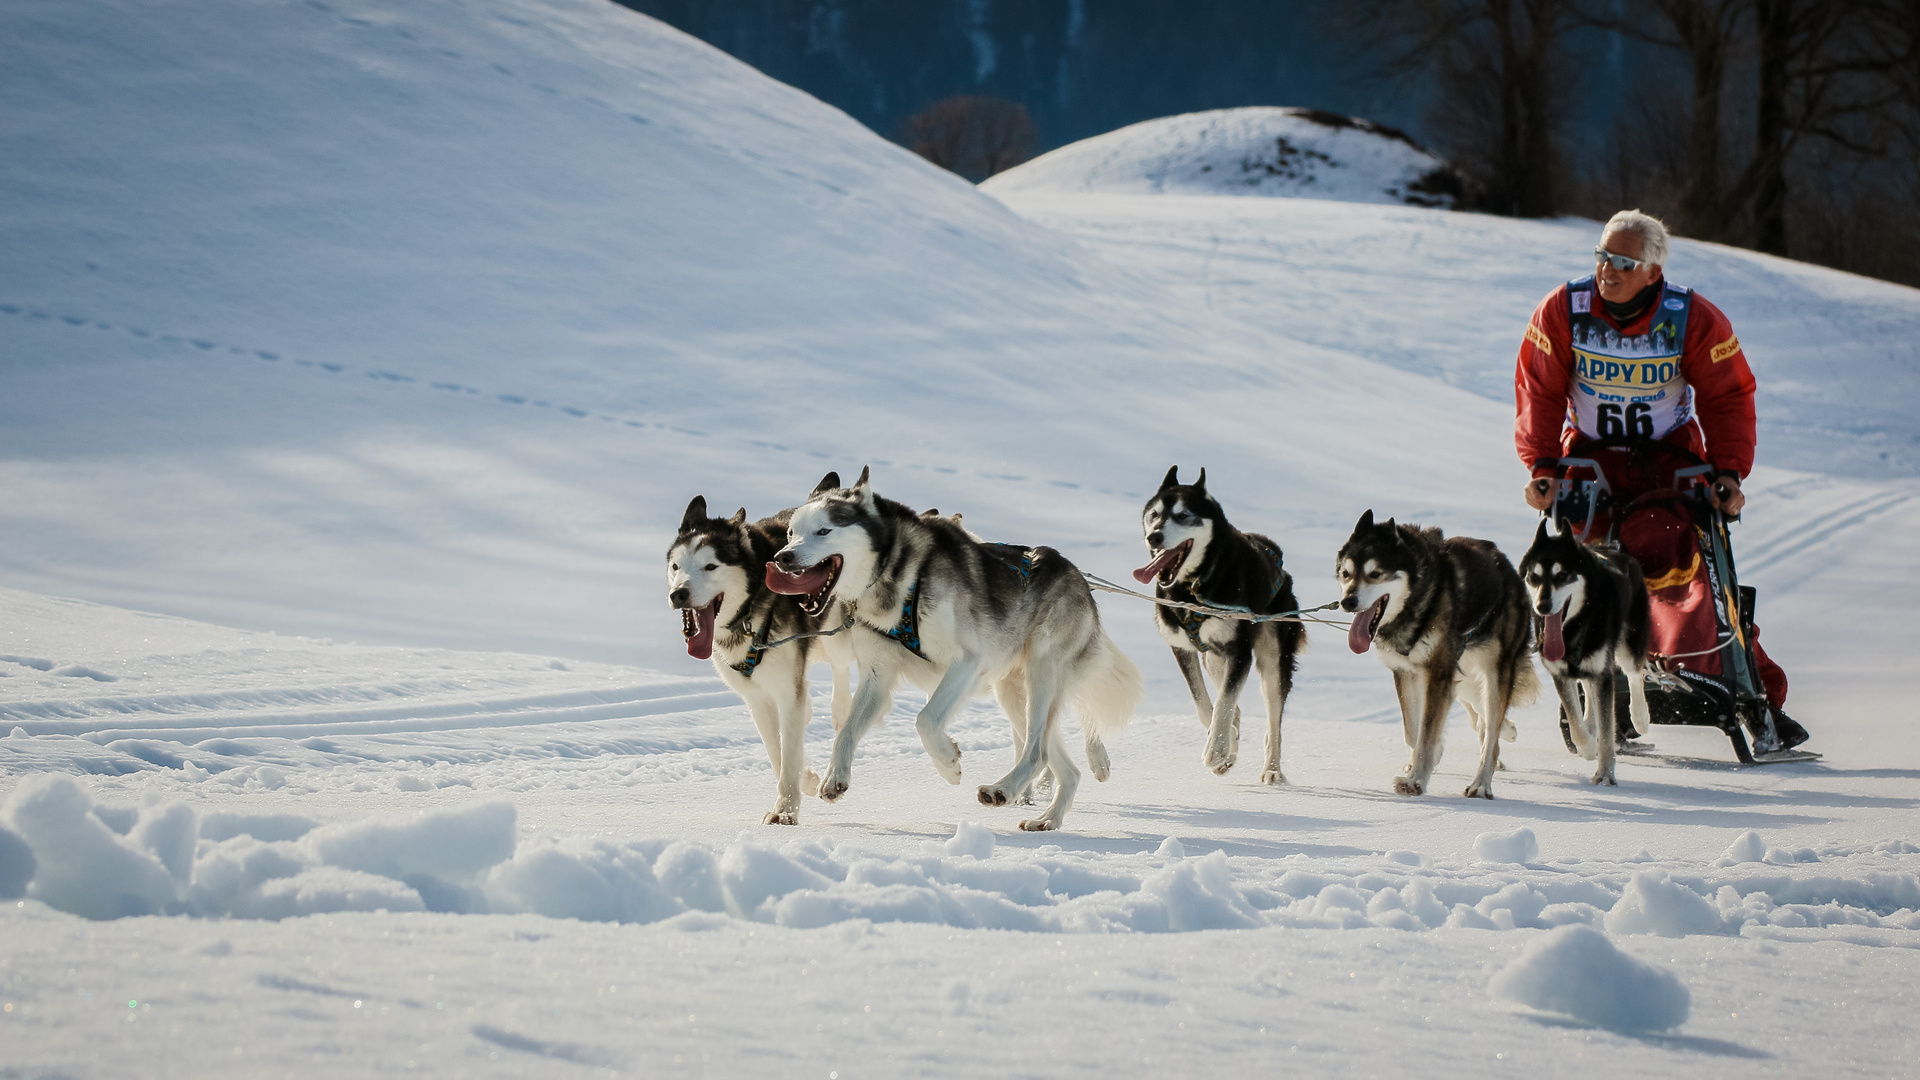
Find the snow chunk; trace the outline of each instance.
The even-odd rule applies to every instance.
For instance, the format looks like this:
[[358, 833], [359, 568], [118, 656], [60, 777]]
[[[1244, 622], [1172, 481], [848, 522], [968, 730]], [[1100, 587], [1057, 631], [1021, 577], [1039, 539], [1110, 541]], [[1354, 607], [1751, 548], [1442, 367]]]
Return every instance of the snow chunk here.
[[23, 838], [9, 829], [0, 828], [0, 899], [16, 899], [24, 895], [29, 882], [34, 877], [37, 865], [31, 848]]
[[727, 848], [719, 863], [730, 912], [741, 918], [754, 918], [764, 902], [803, 889], [826, 890], [833, 884], [830, 879], [775, 851], [748, 844], [734, 844]]
[[409, 821], [374, 819], [323, 827], [308, 833], [300, 843], [321, 863], [401, 879], [420, 874], [448, 881], [469, 881], [514, 855], [516, 810], [510, 803], [495, 801], [427, 812]]
[[419, 893], [401, 882], [382, 876], [335, 867], [318, 867], [289, 877], [270, 880], [244, 899], [233, 914], [254, 918], [274, 920], [304, 915], [345, 911], [421, 911], [425, 906]]
[[1535, 835], [1530, 829], [1523, 828], [1513, 833], [1483, 833], [1476, 837], [1473, 847], [1475, 857], [1481, 861], [1501, 863], [1530, 863], [1538, 856], [1538, 844]]
[[1163, 857], [1178, 859], [1185, 856], [1184, 846], [1178, 839], [1172, 836], [1167, 836], [1156, 850], [1156, 854]]
[[690, 908], [706, 912], [721, 913], [726, 912], [726, 896], [722, 885], [719, 862], [712, 852], [701, 846], [683, 840], [668, 846], [658, 857], [653, 868], [656, 879], [665, 892]]
[[974, 822], [962, 821], [957, 826], [954, 836], [945, 842], [944, 849], [949, 856], [965, 855], [984, 860], [990, 857], [996, 844], [996, 836], [990, 828]]
[[1767, 849], [1763, 839], [1757, 831], [1750, 830], [1743, 833], [1729, 845], [1716, 865], [1723, 866], [1760, 862], [1764, 859]]
[[1141, 896], [1156, 899], [1164, 905], [1168, 929], [1175, 931], [1246, 928], [1261, 925], [1260, 915], [1233, 885], [1230, 866], [1223, 852], [1217, 851], [1197, 859], [1184, 859], [1156, 873], [1144, 882], [1140, 890]]
[[1586, 925], [1566, 925], [1530, 941], [1518, 959], [1495, 975], [1489, 986], [1490, 995], [1546, 1011], [1565, 1014], [1602, 1027], [1622, 1031], [1665, 1031], [1684, 1023], [1690, 1012], [1690, 992], [1673, 972], [1643, 962], [1621, 951], [1606, 935]]
[[1724, 926], [1719, 913], [1708, 899], [1663, 874], [1657, 877], [1650, 873], [1642, 872], [1636, 874], [1605, 919], [1606, 930], [1615, 934], [1656, 934], [1670, 937], [1723, 932]]
[[129, 835], [131, 841], [152, 853], [166, 868], [178, 887], [185, 888], [191, 880], [198, 837], [198, 817], [194, 810], [182, 803], [168, 803], [150, 807], [143, 811]]
[[495, 870], [486, 886], [486, 896], [495, 910], [526, 911], [554, 917], [606, 922], [651, 923], [683, 912], [683, 904], [663, 890], [654, 875], [649, 850], [637, 845], [620, 845], [597, 840], [564, 842], [523, 852]]
[[55, 908], [93, 920], [162, 912], [177, 899], [174, 881], [164, 865], [150, 853], [119, 837], [91, 812], [91, 799], [78, 783], [68, 776], [41, 774], [24, 779], [0, 811], [0, 816], [30, 847], [38, 869], [29, 886], [29, 894]]

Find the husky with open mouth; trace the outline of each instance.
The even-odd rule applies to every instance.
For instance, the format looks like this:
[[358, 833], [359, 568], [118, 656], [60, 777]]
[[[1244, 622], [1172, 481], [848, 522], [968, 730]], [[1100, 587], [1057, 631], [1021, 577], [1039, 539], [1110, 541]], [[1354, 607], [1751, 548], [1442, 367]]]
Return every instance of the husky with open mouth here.
[[808, 665], [825, 659], [833, 673], [832, 709], [836, 728], [844, 723], [851, 700], [850, 673], [854, 655], [848, 634], [807, 638], [779, 644], [780, 640], [841, 625], [828, 615], [831, 605], [775, 593], [764, 585], [768, 562], [784, 541], [789, 510], [749, 525], [744, 508], [728, 519], [708, 518], [705, 497], [696, 495], [688, 505], [678, 533], [666, 556], [669, 604], [680, 611], [689, 655], [711, 661], [723, 680], [745, 700], [764, 743], [777, 779], [777, 804], [762, 820], [767, 824], [797, 824], [801, 795], [812, 793], [818, 779], [805, 764], [804, 735], [812, 714], [807, 679]]
[[[1191, 486], [1178, 483], [1178, 466], [1169, 469], [1157, 493], [1144, 506], [1141, 522], [1151, 561], [1133, 573], [1139, 583], [1155, 585], [1156, 596], [1181, 602], [1243, 608], [1255, 614], [1273, 614], [1297, 610], [1291, 576], [1283, 567], [1281, 549], [1267, 537], [1234, 529], [1207, 488], [1204, 468]], [[1265, 764], [1259, 781], [1266, 785], [1286, 782], [1281, 769], [1281, 723], [1299, 652], [1307, 647], [1303, 624], [1293, 621], [1262, 622], [1213, 616], [1175, 607], [1157, 606], [1156, 623], [1189, 687], [1201, 723], [1208, 731], [1203, 763], [1217, 774], [1225, 774], [1237, 761], [1240, 726], [1239, 697], [1251, 672], [1259, 672], [1268, 721]], [[1219, 687], [1218, 699], [1210, 698], [1202, 669]]]
[[1400, 795], [1424, 795], [1441, 754], [1443, 726], [1456, 696], [1460, 696], [1481, 742], [1479, 767], [1465, 795], [1490, 799], [1500, 740], [1515, 737], [1508, 715], [1510, 708], [1531, 702], [1539, 686], [1530, 658], [1530, 613], [1524, 588], [1510, 562], [1490, 541], [1444, 536], [1439, 529], [1375, 522], [1371, 509], [1364, 514], [1336, 558], [1336, 576], [1343, 590], [1341, 608], [1356, 614], [1349, 633], [1349, 648], [1360, 654], [1377, 645], [1380, 661], [1392, 672], [1411, 758], [1405, 774], [1395, 778], [1394, 788]]
[[1616, 719], [1616, 670], [1625, 675], [1629, 690], [1629, 715], [1637, 733], [1646, 734], [1650, 720], [1645, 684], [1651, 637], [1650, 600], [1640, 564], [1629, 554], [1580, 543], [1565, 521], [1558, 522], [1557, 535], [1551, 534], [1543, 517], [1532, 544], [1520, 563], [1520, 575], [1533, 611], [1540, 619], [1539, 649], [1564, 708], [1570, 736], [1581, 757], [1598, 761], [1592, 784], [1615, 786]]
[[855, 745], [885, 712], [902, 677], [928, 692], [916, 726], [937, 771], [952, 784], [961, 782], [960, 749], [944, 729], [954, 712], [968, 699], [993, 691], [1015, 729], [1016, 763], [1006, 777], [977, 789], [983, 805], [1017, 802], [1044, 770], [1054, 778], [1051, 802], [1039, 817], [1019, 823], [1029, 831], [1059, 829], [1071, 806], [1080, 773], [1066, 753], [1060, 707], [1071, 701], [1081, 722], [1095, 779], [1105, 780], [1110, 769], [1102, 738], [1126, 723], [1145, 693], [1139, 671], [1105, 634], [1088, 585], [1079, 571], [1052, 548], [983, 543], [952, 518], [922, 515], [874, 493], [865, 469], [854, 487], [841, 489], [830, 475], [788, 519], [788, 541], [767, 571], [768, 585], [817, 607], [838, 600], [853, 612], [858, 626], [853, 643], [861, 678], [847, 722], [836, 734], [832, 757], [819, 789], [822, 799], [837, 800], [849, 789]]

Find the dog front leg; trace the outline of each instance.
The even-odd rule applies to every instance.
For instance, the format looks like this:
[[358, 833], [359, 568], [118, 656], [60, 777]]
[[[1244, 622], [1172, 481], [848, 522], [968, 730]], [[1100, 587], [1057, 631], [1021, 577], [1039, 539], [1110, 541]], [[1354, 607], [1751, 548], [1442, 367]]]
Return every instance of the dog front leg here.
[[1492, 786], [1493, 776], [1499, 764], [1499, 746], [1506, 719], [1504, 705], [1509, 696], [1510, 687], [1504, 686], [1497, 663], [1481, 665], [1467, 687], [1478, 699], [1481, 719], [1479, 764], [1475, 776], [1463, 793], [1470, 798], [1493, 799]]
[[1202, 727], [1210, 730], [1213, 712], [1213, 703], [1205, 683], [1200, 654], [1186, 649], [1170, 646], [1177, 664], [1187, 684]]
[[1431, 665], [1413, 673], [1409, 683], [1419, 701], [1420, 710], [1408, 773], [1395, 779], [1395, 791], [1403, 795], [1416, 796], [1424, 794], [1440, 755], [1442, 730], [1454, 696], [1454, 676], [1452, 658], [1448, 656], [1446, 665], [1438, 669]]
[[1414, 768], [1412, 752], [1417, 743], [1418, 721], [1424, 709], [1424, 682], [1415, 672], [1390, 669], [1394, 682], [1395, 693], [1402, 713], [1404, 738], [1409, 750], [1409, 761], [1403, 772], [1410, 775]]
[[890, 669], [884, 672], [871, 668], [862, 677], [852, 703], [846, 724], [836, 732], [828, 769], [820, 784], [819, 796], [824, 800], [831, 802], [843, 796], [850, 786], [853, 757], [858, 742], [891, 705], [893, 688], [898, 674]]
[[1286, 700], [1290, 692], [1291, 674], [1280, 651], [1282, 646], [1275, 641], [1260, 658], [1260, 675], [1268, 720], [1268, 730], [1266, 744], [1266, 762], [1260, 778], [1261, 784], [1276, 785], [1287, 783], [1281, 768], [1281, 725]]
[[1226, 658], [1226, 668], [1219, 695], [1214, 704], [1204, 762], [1216, 775], [1225, 775], [1237, 761], [1238, 727], [1238, 700], [1252, 667], [1252, 651], [1249, 647], [1236, 650]]
[[[769, 758], [776, 780], [779, 801], [777, 805], [784, 804], [784, 792], [785, 772], [783, 768], [783, 748], [780, 732], [780, 709], [778, 703], [757, 686], [747, 698], [749, 710]], [[771, 824], [778, 811], [766, 813], [762, 822]]]
[[957, 743], [943, 731], [953, 712], [969, 695], [978, 676], [981, 664], [980, 659], [974, 656], [964, 656], [950, 665], [916, 720], [916, 726], [935, 769], [952, 785], [961, 781], [960, 750]]
[[832, 677], [831, 713], [835, 732], [843, 728], [849, 716], [852, 696], [851, 681], [852, 664], [843, 665], [830, 660], [829, 664]]
[[1579, 755], [1586, 760], [1594, 760], [1597, 751], [1586, 722], [1586, 707], [1581, 698], [1580, 692], [1581, 680], [1571, 673], [1553, 676], [1553, 682], [1567, 720], [1569, 734]]
[[763, 818], [763, 824], [797, 825], [803, 786], [806, 778], [811, 772], [806, 766], [804, 744], [806, 728], [811, 718], [811, 702], [805, 677], [805, 671], [803, 667], [795, 673], [794, 683], [779, 708], [778, 733], [780, 752], [776, 764], [778, 802], [775, 809]]
[[1585, 680], [1588, 702], [1589, 727], [1597, 747], [1597, 767], [1591, 781], [1594, 785], [1617, 786], [1616, 774], [1617, 724], [1615, 717], [1615, 682], [1610, 666], [1598, 677]]

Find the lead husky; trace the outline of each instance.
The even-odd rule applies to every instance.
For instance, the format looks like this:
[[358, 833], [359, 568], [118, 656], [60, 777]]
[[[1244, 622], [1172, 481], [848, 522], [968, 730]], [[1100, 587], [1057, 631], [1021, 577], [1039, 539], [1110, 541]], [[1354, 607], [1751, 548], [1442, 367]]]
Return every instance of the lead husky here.
[[1629, 688], [1630, 717], [1638, 733], [1646, 734], [1650, 720], [1644, 684], [1650, 639], [1650, 602], [1642, 571], [1633, 556], [1578, 543], [1565, 521], [1558, 522], [1558, 536], [1550, 536], [1543, 518], [1519, 571], [1534, 612], [1541, 617], [1540, 652], [1565, 710], [1571, 738], [1583, 758], [1599, 760], [1592, 784], [1615, 786], [1616, 719], [1615, 714], [1615, 669], [1625, 674]]
[[1362, 516], [1336, 560], [1336, 574], [1343, 588], [1342, 608], [1358, 614], [1350, 627], [1349, 648], [1360, 654], [1378, 640], [1380, 660], [1392, 671], [1411, 759], [1405, 774], [1395, 778], [1395, 791], [1404, 795], [1424, 795], [1441, 752], [1443, 726], [1456, 694], [1456, 680], [1466, 680], [1470, 693], [1462, 699], [1482, 744], [1479, 766], [1465, 796], [1491, 798], [1500, 740], [1513, 738], [1508, 709], [1530, 702], [1537, 693], [1537, 679], [1530, 661], [1530, 621], [1524, 589], [1510, 562], [1491, 542], [1463, 537], [1445, 538], [1439, 529], [1387, 523], [1376, 526], [1371, 509]]
[[[1240, 607], [1259, 615], [1292, 611], [1298, 607], [1279, 546], [1263, 535], [1241, 532], [1228, 522], [1219, 504], [1207, 493], [1204, 468], [1192, 485], [1179, 485], [1175, 465], [1142, 511], [1142, 526], [1152, 560], [1133, 574], [1141, 584], [1155, 583], [1157, 597], [1185, 602]], [[1259, 781], [1264, 784], [1285, 783], [1280, 764], [1282, 716], [1299, 653], [1307, 642], [1300, 622], [1263, 622], [1215, 617], [1178, 608], [1156, 606], [1156, 623], [1188, 684], [1200, 721], [1209, 733], [1203, 760], [1206, 766], [1222, 776], [1236, 764], [1240, 727], [1238, 700], [1250, 672], [1259, 671], [1267, 715], [1266, 763]], [[1219, 687], [1219, 699], [1210, 701], [1202, 670], [1203, 665]]]
[[817, 787], [817, 777], [805, 766], [804, 733], [812, 715], [806, 675], [809, 663], [825, 658], [833, 672], [832, 709], [836, 728], [844, 723], [850, 701], [849, 676], [854, 651], [845, 636], [808, 638], [767, 648], [769, 642], [820, 629], [826, 609], [769, 591], [763, 584], [768, 561], [784, 541], [788, 511], [748, 525], [744, 508], [728, 519], [708, 518], [705, 497], [697, 495], [687, 506], [679, 532], [667, 554], [669, 603], [681, 611], [689, 655], [711, 660], [724, 681], [745, 700], [761, 736], [777, 778], [777, 805], [763, 817], [764, 824], [796, 825], [802, 790]]
[[824, 480], [788, 521], [788, 541], [768, 571], [768, 584], [816, 606], [841, 599], [862, 627], [853, 637], [862, 678], [846, 723], [836, 734], [831, 762], [819, 788], [822, 799], [837, 800], [849, 787], [855, 746], [886, 709], [899, 679], [905, 677], [929, 694], [916, 726], [935, 768], [952, 784], [961, 781], [960, 748], [943, 730], [959, 705], [991, 688], [1014, 726], [1017, 762], [1005, 778], [977, 790], [983, 805], [1004, 805], [1023, 796], [1043, 768], [1054, 777], [1052, 801], [1039, 817], [1019, 824], [1029, 831], [1059, 829], [1070, 808], [1080, 775], [1065, 750], [1059, 714], [1062, 702], [1071, 700], [1079, 714], [1095, 778], [1105, 780], [1109, 766], [1100, 737], [1124, 725], [1145, 693], [1139, 671], [1104, 634], [1089, 588], [1078, 570], [1053, 549], [982, 543], [951, 518], [925, 517], [873, 493], [867, 470], [850, 490]]

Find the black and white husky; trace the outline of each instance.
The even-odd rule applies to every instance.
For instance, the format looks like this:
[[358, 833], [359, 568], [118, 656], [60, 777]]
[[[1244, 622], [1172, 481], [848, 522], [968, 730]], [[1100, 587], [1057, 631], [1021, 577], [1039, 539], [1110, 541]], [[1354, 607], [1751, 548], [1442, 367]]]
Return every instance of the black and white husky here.
[[705, 497], [697, 495], [688, 505], [678, 533], [666, 556], [669, 603], [681, 611], [688, 652], [697, 659], [710, 659], [725, 682], [746, 701], [777, 777], [777, 804], [763, 819], [766, 824], [796, 824], [802, 791], [811, 794], [818, 778], [805, 765], [804, 734], [812, 715], [806, 675], [809, 664], [825, 658], [833, 670], [833, 712], [836, 728], [843, 724], [850, 704], [849, 676], [854, 654], [846, 636], [805, 638], [768, 648], [769, 643], [822, 629], [826, 608], [806, 605], [798, 598], [774, 593], [764, 585], [766, 566], [785, 539], [788, 510], [749, 525], [744, 508], [728, 519], [708, 518]]
[[1591, 783], [1615, 786], [1616, 723], [1615, 718], [1616, 670], [1626, 675], [1629, 691], [1629, 714], [1637, 733], [1646, 734], [1650, 718], [1645, 689], [1650, 643], [1650, 602], [1641, 567], [1631, 555], [1580, 543], [1563, 520], [1553, 536], [1543, 518], [1519, 569], [1533, 611], [1541, 618], [1540, 653], [1565, 710], [1570, 736], [1582, 757], [1599, 762]]
[[1392, 672], [1411, 758], [1405, 774], [1395, 778], [1394, 789], [1402, 795], [1424, 795], [1441, 754], [1443, 726], [1458, 691], [1481, 741], [1479, 767], [1464, 795], [1490, 799], [1500, 740], [1514, 738], [1508, 710], [1532, 701], [1539, 685], [1530, 660], [1530, 615], [1521, 581], [1507, 558], [1491, 542], [1463, 537], [1445, 538], [1439, 529], [1375, 522], [1371, 509], [1363, 515], [1336, 559], [1336, 575], [1343, 589], [1342, 609], [1358, 613], [1350, 628], [1349, 645], [1358, 654], [1377, 644], [1380, 661]]
[[[1179, 485], [1176, 466], [1169, 469], [1159, 489], [1142, 510], [1142, 526], [1151, 560], [1133, 574], [1141, 584], [1153, 583], [1158, 597], [1182, 602], [1243, 608], [1256, 615], [1296, 611], [1291, 575], [1283, 568], [1281, 548], [1267, 537], [1234, 529], [1207, 488], [1204, 468], [1192, 485]], [[1303, 625], [1297, 622], [1264, 622], [1218, 617], [1174, 607], [1157, 606], [1155, 624], [1170, 647], [1191, 693], [1201, 723], [1208, 731], [1203, 763], [1217, 774], [1225, 774], [1236, 763], [1240, 730], [1239, 698], [1251, 671], [1259, 672], [1267, 714], [1266, 762], [1259, 781], [1266, 785], [1286, 782], [1281, 769], [1281, 723], [1299, 652], [1307, 646]], [[1219, 687], [1218, 699], [1210, 699], [1202, 668]]]
[[836, 733], [831, 761], [819, 787], [822, 799], [835, 800], [849, 789], [855, 745], [890, 706], [894, 687], [904, 677], [929, 694], [916, 726], [936, 770], [952, 784], [961, 782], [960, 749], [944, 728], [964, 701], [992, 690], [1014, 726], [1017, 761], [1006, 777], [977, 791], [983, 805], [1017, 802], [1044, 769], [1054, 777], [1052, 801], [1038, 818], [1020, 822], [1023, 830], [1059, 829], [1071, 806], [1080, 774], [1066, 753], [1059, 713], [1064, 702], [1073, 702], [1085, 734], [1094, 777], [1105, 780], [1109, 766], [1101, 738], [1126, 723], [1145, 692], [1139, 671], [1105, 634], [1089, 589], [1079, 570], [1052, 548], [983, 543], [952, 518], [919, 515], [905, 506], [874, 494], [865, 469], [856, 486], [840, 489], [830, 475], [788, 521], [788, 541], [768, 571], [768, 584], [817, 609], [836, 599], [846, 604], [859, 625], [852, 640], [861, 678], [846, 724]]

